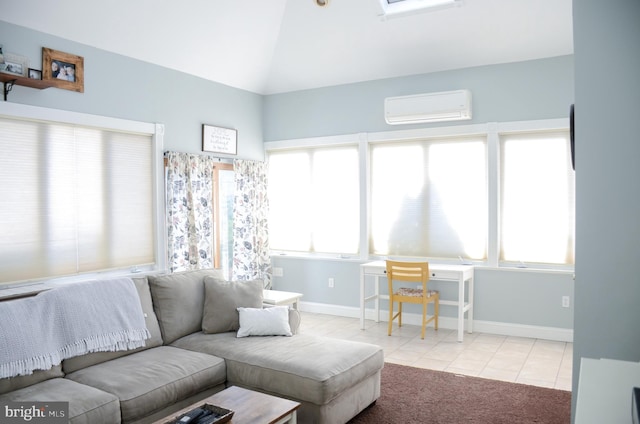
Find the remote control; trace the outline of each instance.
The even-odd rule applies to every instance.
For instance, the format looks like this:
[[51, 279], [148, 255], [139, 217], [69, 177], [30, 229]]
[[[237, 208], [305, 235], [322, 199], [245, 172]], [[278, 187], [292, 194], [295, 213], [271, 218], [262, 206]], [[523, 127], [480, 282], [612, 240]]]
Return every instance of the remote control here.
[[193, 424], [203, 424], [212, 423], [217, 417], [217, 416], [213, 411], [205, 409], [203, 414], [198, 417], [195, 421], [192, 421]]
[[211, 424], [218, 420], [219, 416], [216, 414], [212, 412], [211, 414], [202, 416], [198, 419], [197, 424]]
[[197, 408], [183, 415], [178, 421], [179, 424], [184, 424], [196, 422], [197, 419], [205, 413], [205, 410], [201, 408]]

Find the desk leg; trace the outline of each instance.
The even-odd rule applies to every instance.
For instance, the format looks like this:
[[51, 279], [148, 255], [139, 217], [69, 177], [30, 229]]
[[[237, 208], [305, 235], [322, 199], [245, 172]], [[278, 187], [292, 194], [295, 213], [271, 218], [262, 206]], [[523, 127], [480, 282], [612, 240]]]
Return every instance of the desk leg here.
[[464, 296], [465, 292], [464, 288], [465, 282], [463, 276], [460, 276], [459, 284], [458, 303], [458, 319], [457, 326], [458, 336], [457, 338], [458, 342], [463, 342], [464, 326], [464, 303], [465, 298]]
[[473, 302], [474, 296], [474, 277], [469, 278], [469, 290], [468, 288], [469, 296], [469, 301], [468, 299], [469, 304], [468, 315], [467, 314], [468, 320], [468, 333], [472, 333], [473, 331], [473, 312], [474, 306]]
[[378, 323], [380, 322], [380, 293], [379, 280], [379, 276], [376, 275], [374, 278], [376, 280], [374, 281], [375, 287], [375, 299], [374, 303], [375, 307], [375, 322]]
[[365, 330], [365, 277], [364, 272], [361, 268], [360, 275], [360, 326], [361, 330]]

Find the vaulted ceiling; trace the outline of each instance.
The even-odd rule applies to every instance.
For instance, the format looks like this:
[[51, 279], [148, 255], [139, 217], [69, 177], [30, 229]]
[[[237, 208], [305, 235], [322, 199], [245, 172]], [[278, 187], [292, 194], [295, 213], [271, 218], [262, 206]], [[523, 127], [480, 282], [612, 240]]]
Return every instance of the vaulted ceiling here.
[[330, 0], [327, 7], [318, 7], [315, 0], [116, 0], [103, 1], [89, 0], [0, 0], [1, 20], [19, 25], [256, 93], [269, 94], [484, 65], [512, 62], [573, 54], [572, 19], [572, 0], [464, 0], [462, 6], [386, 20], [381, 19], [380, 0]]

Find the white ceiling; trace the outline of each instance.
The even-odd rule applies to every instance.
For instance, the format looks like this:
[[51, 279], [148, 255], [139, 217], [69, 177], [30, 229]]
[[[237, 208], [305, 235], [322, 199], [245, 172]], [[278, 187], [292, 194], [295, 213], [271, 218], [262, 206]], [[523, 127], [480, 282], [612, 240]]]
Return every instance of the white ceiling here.
[[85, 0], [0, 0], [2, 20], [145, 61], [260, 94], [269, 94], [483, 65], [511, 62], [573, 54], [572, 21], [572, 0], [464, 0], [463, 6], [384, 21], [378, 16], [380, 12], [379, 0], [330, 0], [329, 6], [320, 9], [313, 0], [111, 0], [107, 1]]

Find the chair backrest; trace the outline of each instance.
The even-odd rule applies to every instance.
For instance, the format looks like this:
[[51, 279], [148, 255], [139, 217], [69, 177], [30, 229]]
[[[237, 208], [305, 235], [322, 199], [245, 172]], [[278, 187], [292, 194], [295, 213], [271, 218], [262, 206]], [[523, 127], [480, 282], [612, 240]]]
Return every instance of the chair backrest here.
[[426, 283], [429, 278], [429, 271], [428, 262], [409, 262], [386, 260], [387, 277], [389, 282], [390, 291], [392, 286], [392, 281], [423, 282], [423, 289], [426, 289]]

